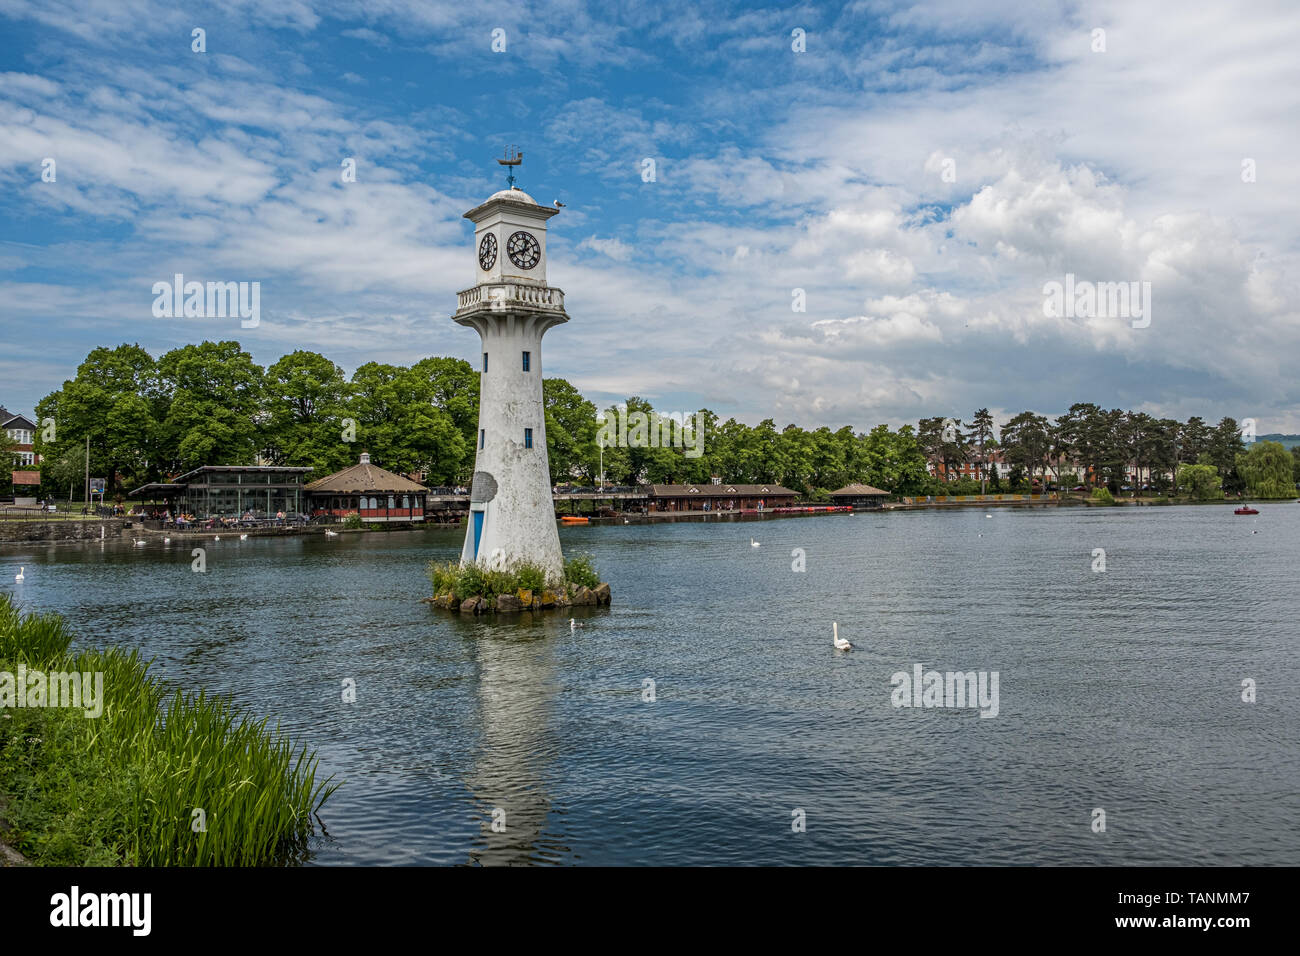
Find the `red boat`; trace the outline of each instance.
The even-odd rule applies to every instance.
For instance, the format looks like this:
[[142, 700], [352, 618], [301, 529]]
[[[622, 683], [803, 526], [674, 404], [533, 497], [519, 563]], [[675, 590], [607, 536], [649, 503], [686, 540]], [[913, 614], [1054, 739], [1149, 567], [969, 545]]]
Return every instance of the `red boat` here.
[[1234, 515], [1255, 515], [1259, 514], [1259, 511], [1249, 506], [1243, 506], [1234, 510]]

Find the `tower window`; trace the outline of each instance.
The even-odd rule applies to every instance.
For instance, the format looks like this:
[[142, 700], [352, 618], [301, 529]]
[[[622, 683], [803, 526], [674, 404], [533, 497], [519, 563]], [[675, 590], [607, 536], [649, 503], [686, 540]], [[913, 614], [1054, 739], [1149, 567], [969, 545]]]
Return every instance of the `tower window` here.
[[531, 449], [533, 446], [533, 433], [531, 428], [525, 428], [524, 433], [524, 443], [526, 449]]
[[482, 370], [485, 374], [488, 370], [488, 353], [484, 351], [483, 356], [483, 361]]
[[530, 352], [526, 351], [522, 351], [522, 372], [530, 372]]
[[482, 449], [485, 447], [485, 430], [480, 428], [480, 433], [479, 448]]

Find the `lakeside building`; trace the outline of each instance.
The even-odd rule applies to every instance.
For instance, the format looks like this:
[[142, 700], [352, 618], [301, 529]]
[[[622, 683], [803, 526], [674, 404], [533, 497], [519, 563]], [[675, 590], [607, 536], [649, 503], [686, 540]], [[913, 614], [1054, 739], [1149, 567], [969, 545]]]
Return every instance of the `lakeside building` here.
[[[1063, 457], [1054, 457], [1049, 462], [1048, 483], [1056, 483], [1056, 473], [1065, 476], [1074, 475], [1076, 480], [1090, 486], [1100, 483], [1095, 469], [1076, 460]], [[963, 478], [979, 480], [979, 467], [976, 460], [968, 459], [957, 463], [950, 469], [941, 461], [927, 461], [927, 471], [931, 476], [951, 481]], [[1170, 470], [1125, 463], [1123, 485], [1132, 486], [1136, 485], [1147, 486], [1156, 481], [1173, 482], [1174, 476]], [[988, 454], [986, 476], [990, 481], [995, 476], [1004, 481], [1010, 478], [1013, 466], [1006, 461], [1003, 449], [990, 449]], [[1036, 467], [1031, 481], [1035, 484], [1041, 484], [1042, 470]]]
[[39, 466], [40, 456], [34, 452], [34, 435], [37, 425], [25, 416], [12, 413], [0, 406], [0, 427], [17, 447], [11, 451], [15, 466]]
[[217, 466], [205, 465], [179, 476], [173, 482], [144, 484], [127, 495], [143, 502], [163, 502], [172, 514], [189, 513], [200, 519], [211, 517], [235, 517], [251, 512], [256, 515], [303, 514], [307, 505], [303, 478], [313, 468], [290, 466]]
[[717, 484], [682, 485], [654, 484], [647, 486], [650, 512], [748, 511], [772, 510], [793, 505], [799, 497], [799, 493], [775, 484]]
[[39, 468], [41, 458], [34, 450], [34, 435], [37, 425], [24, 415], [12, 413], [0, 406], [0, 428], [16, 446], [10, 453], [12, 469], [11, 478], [17, 501], [27, 504], [35, 504], [35, 498], [19, 496], [19, 489], [29, 489], [40, 485], [41, 479]]
[[313, 481], [304, 487], [311, 517], [329, 516], [340, 520], [354, 511], [365, 523], [424, 522], [428, 489], [423, 485], [372, 464], [369, 453], [362, 453], [358, 464]]
[[[955, 467], [949, 468], [943, 461], [927, 460], [927, 470], [930, 475], [948, 480], [957, 480], [961, 478], [970, 478], [979, 481], [980, 471], [978, 460], [971, 458], [955, 463]], [[1002, 480], [1010, 476], [1011, 466], [1006, 461], [1002, 449], [988, 448], [985, 475], [990, 479], [996, 475]], [[972, 455], [976, 453], [972, 450]]]
[[852, 483], [829, 493], [832, 501], [835, 505], [847, 505], [857, 509], [881, 509], [891, 493], [866, 484]]

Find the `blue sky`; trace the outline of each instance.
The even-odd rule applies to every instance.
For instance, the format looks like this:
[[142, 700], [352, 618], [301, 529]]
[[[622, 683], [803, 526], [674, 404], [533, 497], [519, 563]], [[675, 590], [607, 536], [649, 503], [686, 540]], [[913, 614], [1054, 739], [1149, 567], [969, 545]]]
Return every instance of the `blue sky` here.
[[[320, 350], [350, 371], [367, 360], [408, 363], [428, 354], [474, 357], [477, 337], [449, 320], [456, 292], [474, 281], [471, 228], [461, 214], [504, 183], [494, 159], [509, 142], [526, 153], [519, 184], [543, 204], [567, 203], [549, 230], [550, 282], [564, 288], [571, 322], [548, 334], [544, 366], [599, 402], [640, 394], [667, 411], [705, 407], [746, 420], [866, 428], [989, 407], [1004, 418], [1028, 407], [1052, 415], [1081, 400], [1175, 416], [1256, 418], [1259, 431], [1300, 431], [1296, 289], [1300, 15], [1281, 2], [1207, 11], [1178, 3], [863, 2], [841, 5], [327, 2], [190, 4], [0, 1], [0, 405], [27, 412], [95, 346], [136, 341], [156, 354], [187, 342], [235, 337], [264, 365], [297, 347]], [[261, 282], [262, 325], [243, 330], [236, 319], [155, 319], [151, 286], [177, 272], [198, 280]], [[1152, 323], [1043, 315], [1043, 285], [1069, 273], [1094, 282], [1151, 281]], [[339, 181], [343, 158], [357, 158], [357, 183]], [[57, 181], [40, 181], [44, 158], [56, 159]], [[191, 51], [193, 28], [206, 30], [206, 53]], [[656, 160], [655, 181], [642, 181], [644, 159]], [[794, 289], [804, 290], [807, 311], [792, 311]], [[492, 51], [495, 29], [505, 30], [505, 52]]]

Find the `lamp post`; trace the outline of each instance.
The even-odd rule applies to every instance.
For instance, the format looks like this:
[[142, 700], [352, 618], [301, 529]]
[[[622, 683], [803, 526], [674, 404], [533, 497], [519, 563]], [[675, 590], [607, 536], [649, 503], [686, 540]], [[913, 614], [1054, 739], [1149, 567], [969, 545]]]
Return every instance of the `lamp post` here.
[[605, 421], [605, 415], [598, 412], [596, 420], [599, 427], [598, 444], [599, 450], [599, 473], [600, 491], [603, 492], [604, 479], [603, 460], [603, 451], [605, 446], [603, 426]]

